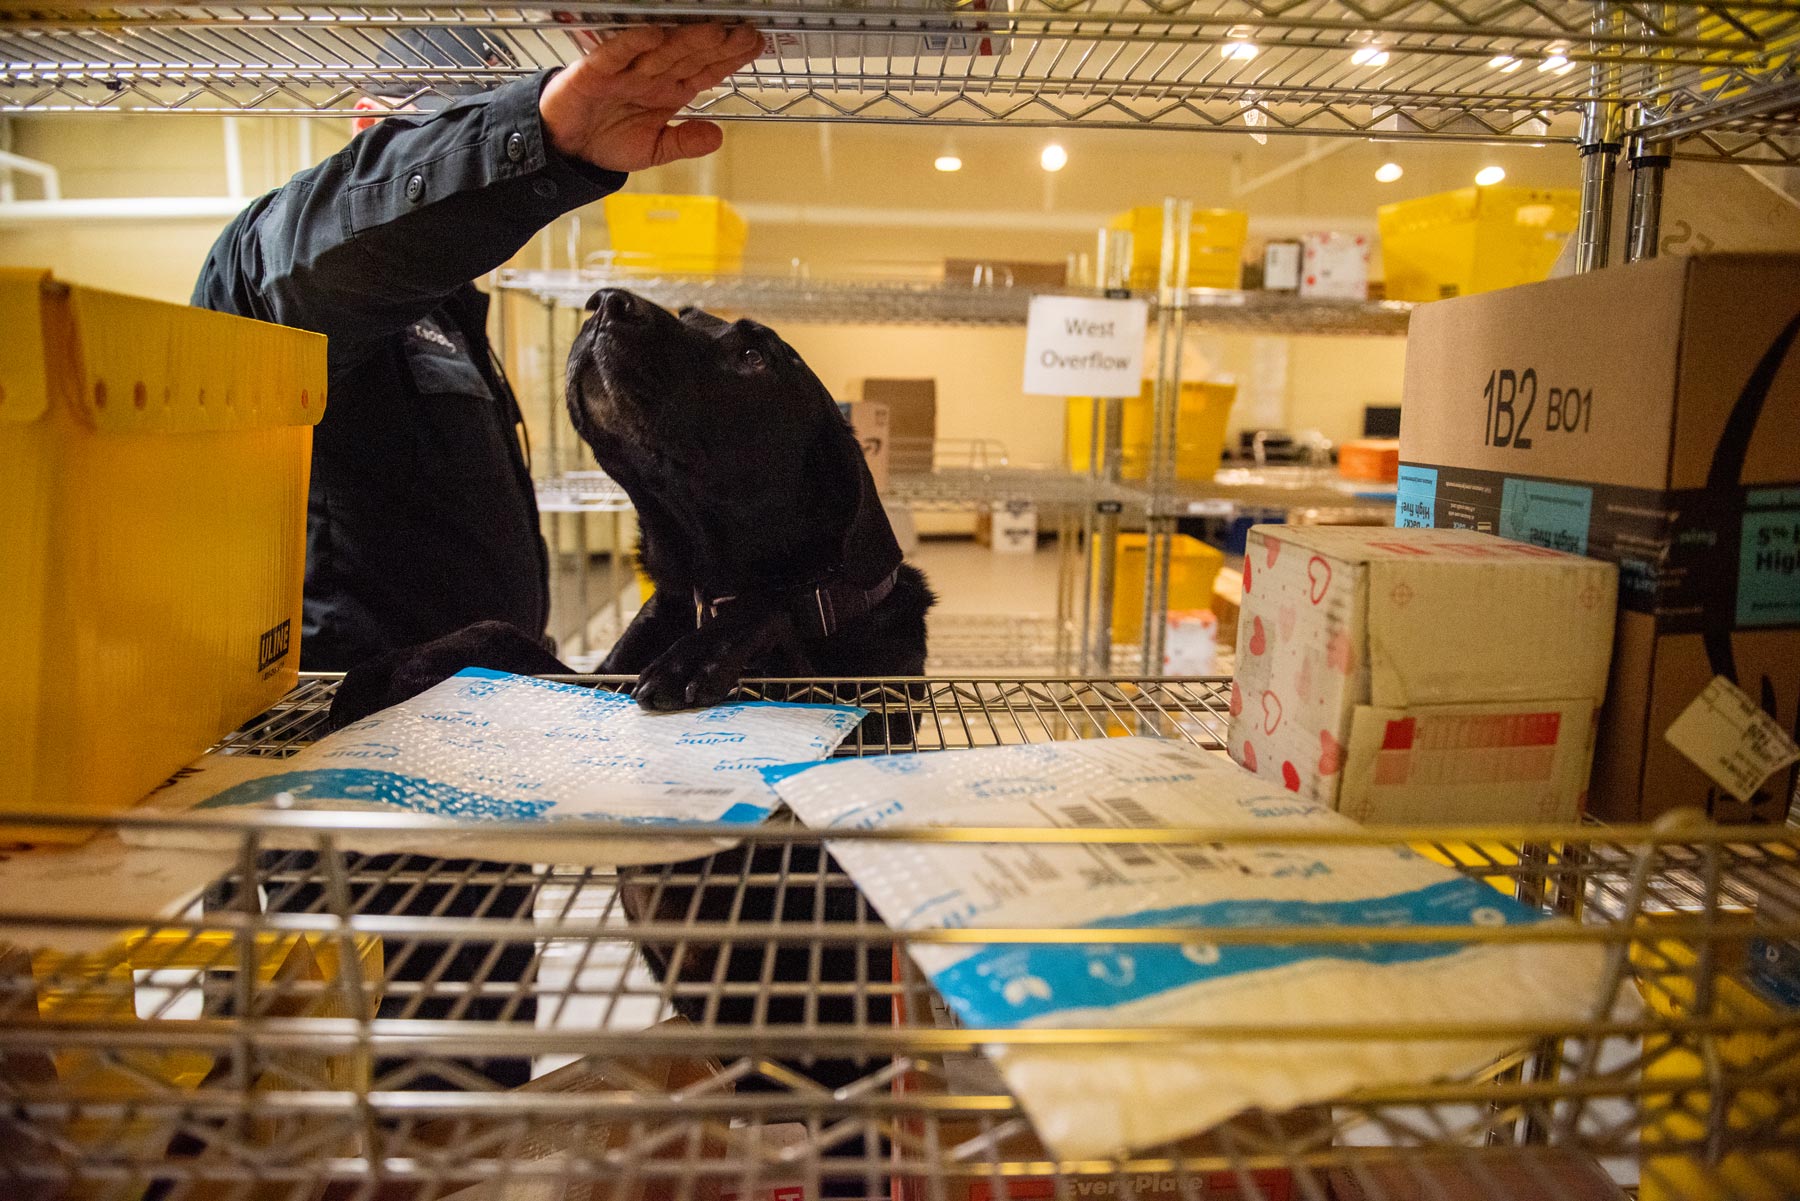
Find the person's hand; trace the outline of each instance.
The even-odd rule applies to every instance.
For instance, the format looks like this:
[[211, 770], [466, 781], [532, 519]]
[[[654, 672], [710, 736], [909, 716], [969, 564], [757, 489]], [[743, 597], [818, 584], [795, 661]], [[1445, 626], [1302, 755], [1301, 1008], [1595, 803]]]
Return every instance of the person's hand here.
[[711, 154], [722, 145], [723, 133], [713, 122], [695, 120], [673, 125], [671, 119], [694, 99], [752, 61], [762, 50], [762, 36], [755, 28], [701, 24], [671, 27], [633, 26], [613, 34], [573, 65], [557, 74], [546, 86], [538, 103], [546, 134], [555, 150], [604, 169], [629, 172]]

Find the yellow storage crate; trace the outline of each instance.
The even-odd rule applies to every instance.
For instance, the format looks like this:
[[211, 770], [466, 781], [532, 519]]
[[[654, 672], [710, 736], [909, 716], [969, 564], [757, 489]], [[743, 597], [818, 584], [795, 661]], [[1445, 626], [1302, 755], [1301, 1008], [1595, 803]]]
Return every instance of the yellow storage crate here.
[[603, 202], [616, 268], [642, 274], [679, 273], [735, 273], [741, 271], [748, 226], [731, 205], [718, 197], [658, 194], [614, 193]]
[[[1170, 538], [1169, 582], [1167, 607], [1169, 611], [1209, 609], [1216, 577], [1224, 562], [1223, 552], [1191, 536], [1177, 534]], [[1144, 615], [1143, 602], [1147, 552], [1147, 535], [1140, 533], [1123, 533], [1118, 536], [1114, 575], [1115, 585], [1112, 628], [1114, 643], [1136, 643], [1141, 640]]]
[[[34, 809], [99, 815], [128, 808], [220, 737], [282, 697], [297, 681], [311, 428], [326, 404], [325, 338], [237, 317], [59, 284], [45, 272], [0, 270], [0, 649], [0, 816]], [[86, 830], [0, 826], [0, 840], [80, 841]]]
[[[1185, 381], [1180, 387], [1176, 436], [1176, 478], [1209, 481], [1218, 471], [1226, 436], [1226, 427], [1236, 395], [1236, 384]], [[1147, 473], [1153, 435], [1153, 382], [1145, 381], [1139, 396], [1124, 398], [1121, 416], [1121, 476], [1127, 479], [1144, 479]], [[1066, 442], [1068, 466], [1072, 472], [1085, 473], [1090, 469], [1095, 399], [1071, 396], [1066, 404]]]
[[1388, 300], [1429, 301], [1544, 280], [1578, 222], [1579, 190], [1496, 186], [1470, 187], [1381, 206], [1378, 212]]
[[[1776, 1004], [1739, 978], [1744, 970], [1742, 937], [1754, 930], [1750, 913], [1720, 912], [1720, 928], [1734, 937], [1717, 942], [1716, 984], [1707, 1013], [1697, 1011], [1698, 945], [1690, 941], [1651, 936], [1629, 945], [1641, 995], [1656, 1018], [1708, 1017], [1739, 1030], [1719, 1035], [1671, 1034], [1644, 1037], [1643, 1158], [1639, 1201], [1789, 1201], [1800, 1196], [1800, 1120], [1793, 1108], [1792, 1066], [1800, 1054], [1800, 1032], [1774, 1025], [1766, 1031], [1740, 1029], [1776, 1017]], [[1714, 1134], [1715, 1122], [1727, 1139], [1738, 1136], [1762, 1150], [1733, 1150], [1714, 1157], [1694, 1149]], [[1699, 912], [1679, 912], [1667, 917], [1697, 919]], [[1661, 915], [1649, 914], [1642, 920], [1653, 929]], [[1653, 1092], [1659, 1083], [1681, 1091]]]
[[[1197, 288], [1239, 289], [1242, 282], [1242, 263], [1247, 234], [1248, 215], [1245, 211], [1222, 209], [1193, 210], [1189, 232], [1189, 286]], [[1162, 206], [1139, 206], [1116, 216], [1107, 224], [1110, 230], [1129, 232], [1132, 236], [1130, 287], [1135, 290], [1154, 290], [1159, 286], [1164, 218]]]
[[[102, 953], [78, 955], [0, 947], [0, 973], [9, 978], [14, 1000], [3, 1008], [11, 1022], [51, 1021], [113, 1029], [140, 1023], [140, 983], [146, 973], [163, 973], [161, 983], [149, 985], [149, 996], [160, 987], [198, 988], [202, 976], [228, 976], [240, 969], [240, 941], [228, 932], [168, 930], [134, 932]], [[376, 936], [255, 933], [253, 957], [260, 1018], [341, 1018], [364, 1021], [376, 1016], [384, 977], [382, 941]], [[16, 1054], [4, 1066], [8, 1084], [17, 1090], [54, 1085], [56, 1093], [122, 1103], [196, 1091], [217, 1067], [214, 1055], [206, 1050], [150, 1047], [124, 1052], [65, 1046], [35, 1062]], [[295, 1049], [256, 1063], [252, 1089], [367, 1092], [374, 1064], [365, 1046], [336, 1054]], [[74, 1145], [143, 1157], [159, 1155], [179, 1128], [173, 1116], [127, 1115], [119, 1119], [88, 1117], [65, 1129]], [[247, 1133], [249, 1140], [269, 1147], [309, 1136], [307, 1118], [260, 1119]], [[66, 1196], [72, 1201], [103, 1196], [113, 1201], [141, 1195], [144, 1189], [78, 1184]], [[253, 1201], [290, 1195], [285, 1187], [275, 1184], [244, 1194]], [[356, 962], [344, 962], [346, 943]], [[355, 1148], [337, 1147], [337, 1154], [354, 1154]]]

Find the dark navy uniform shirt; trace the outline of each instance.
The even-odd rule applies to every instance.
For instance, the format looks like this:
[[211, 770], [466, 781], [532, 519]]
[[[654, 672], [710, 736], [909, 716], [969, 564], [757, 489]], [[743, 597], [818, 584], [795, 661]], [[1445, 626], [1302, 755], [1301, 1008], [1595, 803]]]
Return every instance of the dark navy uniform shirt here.
[[327, 407], [313, 439], [301, 664], [309, 670], [342, 670], [388, 649], [431, 640], [477, 621], [498, 618], [540, 638], [548, 617], [547, 557], [519, 432], [520, 412], [486, 337], [487, 297], [469, 282], [503, 264], [552, 219], [622, 187], [626, 176], [565, 158], [548, 145], [536, 105], [548, 71], [457, 102], [429, 119], [389, 117], [353, 139], [344, 150], [252, 204], [228, 226], [210, 253], [192, 296], [198, 306], [318, 332], [329, 337]]

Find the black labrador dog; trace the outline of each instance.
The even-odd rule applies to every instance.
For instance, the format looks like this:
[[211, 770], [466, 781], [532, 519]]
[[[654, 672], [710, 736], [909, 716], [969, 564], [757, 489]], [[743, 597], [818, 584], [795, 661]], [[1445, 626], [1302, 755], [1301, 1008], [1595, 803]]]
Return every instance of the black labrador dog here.
[[[676, 316], [626, 291], [598, 292], [569, 358], [567, 399], [571, 418], [604, 469], [628, 492], [639, 515], [642, 561], [656, 591], [601, 666], [604, 673], [636, 674], [638, 703], [659, 710], [722, 701], [742, 675], [915, 676], [924, 672], [926, 614], [934, 600], [921, 573], [904, 563], [856, 439], [826, 389], [796, 353], [768, 328], [750, 321], [727, 322], [692, 308]], [[862, 921], [878, 926], [850, 886], [738, 887], [746, 874], [799, 880], [822, 869], [819, 847], [761, 845], [622, 880], [621, 897], [629, 918], [665, 923]], [[776, 981], [887, 982], [893, 974], [889, 947], [826, 947], [816, 964], [804, 944], [751, 944], [725, 949], [727, 982], [755, 982], [767, 970]], [[675, 1008], [695, 1024], [746, 1024], [758, 1019], [750, 995], [720, 995], [716, 947], [644, 945], [646, 956], [666, 984], [675, 975]], [[791, 986], [765, 1002], [760, 1020], [780, 1024], [806, 1020], [886, 1024], [886, 999], [841, 989], [807, 998]], [[833, 1087], [860, 1077], [866, 1064], [824, 1059], [809, 1066], [813, 1078]], [[897, 714], [869, 736], [895, 747], [912, 741], [911, 722]]]
[[[855, 437], [828, 392], [797, 354], [771, 330], [751, 321], [726, 322], [696, 309], [676, 315], [624, 290], [597, 292], [567, 361], [567, 411], [599, 463], [628, 493], [639, 516], [641, 561], [656, 590], [600, 666], [601, 673], [635, 675], [634, 697], [647, 709], [669, 710], [721, 703], [744, 675], [832, 677], [921, 675], [926, 657], [926, 615], [934, 600], [921, 572], [904, 561]], [[393, 651], [349, 672], [333, 703], [331, 729], [407, 699], [467, 666], [540, 674], [570, 671], [533, 639], [504, 623], [485, 621], [425, 645]]]
[[920, 571], [904, 562], [856, 439], [828, 392], [796, 352], [765, 326], [745, 320], [729, 323], [694, 308], [677, 316], [626, 291], [608, 289], [590, 299], [591, 317], [577, 336], [568, 361], [567, 402], [572, 421], [602, 467], [629, 494], [639, 518], [641, 562], [656, 590], [601, 665], [602, 673], [636, 675], [635, 697], [648, 709], [676, 709], [720, 703], [746, 674], [785, 676], [915, 676], [923, 673], [926, 650], [926, 614], [934, 600]]

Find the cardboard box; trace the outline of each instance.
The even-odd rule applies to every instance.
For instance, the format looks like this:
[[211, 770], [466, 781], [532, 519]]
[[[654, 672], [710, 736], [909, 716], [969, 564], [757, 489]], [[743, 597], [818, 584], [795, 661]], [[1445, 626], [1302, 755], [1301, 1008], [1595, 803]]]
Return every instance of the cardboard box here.
[[1033, 554], [1037, 548], [1038, 523], [1035, 505], [1027, 500], [996, 501], [987, 509], [977, 512], [975, 539], [978, 544], [990, 547], [995, 553], [1018, 554]]
[[[129, 808], [223, 735], [283, 697], [297, 680], [311, 435], [326, 405], [326, 345], [324, 337], [232, 316], [62, 284], [43, 271], [0, 270], [0, 681], [0, 813], [40, 810], [101, 815]], [[82, 841], [92, 829], [0, 829], [3, 840]]]
[[1067, 281], [1067, 267], [1066, 263], [989, 259], [967, 259], [954, 258], [945, 260], [943, 274], [944, 283], [955, 286], [1006, 288], [1010, 287], [1053, 289], [1065, 287]]
[[1335, 1168], [1328, 1173], [1331, 1201], [1487, 1201], [1500, 1196], [1512, 1201], [1628, 1201], [1625, 1193], [1589, 1154], [1574, 1148], [1493, 1146], [1467, 1152], [1463, 1157], [1423, 1156], [1409, 1160], [1373, 1159], [1354, 1168]]
[[884, 403], [865, 400], [857, 403], [840, 403], [840, 409], [845, 415], [861, 447], [875, 485], [879, 491], [885, 491], [888, 487], [892, 454], [891, 443], [891, 416], [889, 407]]
[[1598, 736], [1590, 811], [1610, 821], [1649, 820], [1678, 806], [1703, 806], [1717, 819], [1781, 821], [1800, 782], [1800, 769], [1782, 771], [1748, 805], [1734, 800], [1664, 739], [1664, 731], [1716, 675], [1734, 680], [1786, 730], [1800, 729], [1800, 359], [1791, 351], [1800, 320], [1800, 256], [1669, 257], [1423, 307], [1413, 317], [1407, 357], [1398, 514], [1402, 525], [1472, 528], [1608, 560], [1619, 565], [1621, 606], [1610, 693]]
[[1593, 712], [1604, 695], [1616, 598], [1616, 571], [1610, 565], [1469, 531], [1293, 526], [1253, 526], [1247, 543], [1228, 749], [1241, 766], [1362, 821], [1441, 823], [1573, 820], [1580, 812], [1587, 775]]
[[1338, 233], [1315, 233], [1303, 237], [1302, 268], [1298, 293], [1306, 298], [1365, 300], [1368, 295], [1370, 240], [1367, 236]]
[[890, 464], [892, 471], [913, 474], [930, 472], [933, 468], [937, 409], [936, 384], [934, 379], [895, 379], [871, 378], [863, 381], [861, 395], [863, 403], [878, 402], [886, 404], [889, 410]]

